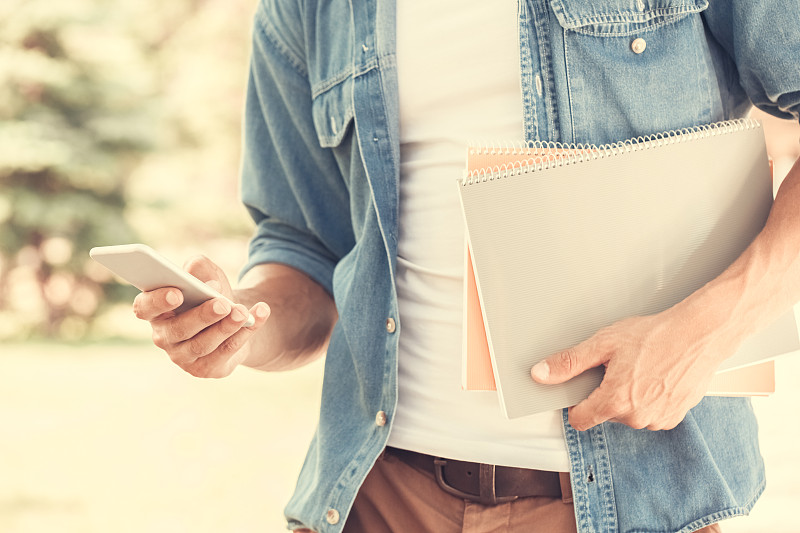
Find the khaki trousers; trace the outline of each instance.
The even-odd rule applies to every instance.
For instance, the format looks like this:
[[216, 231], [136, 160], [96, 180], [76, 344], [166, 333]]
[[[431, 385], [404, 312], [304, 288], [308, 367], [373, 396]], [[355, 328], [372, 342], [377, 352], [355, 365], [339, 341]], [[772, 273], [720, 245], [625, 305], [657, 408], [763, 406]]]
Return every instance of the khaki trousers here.
[[[576, 533], [577, 529], [571, 497], [562, 498], [542, 497], [530, 497], [492, 506], [466, 501], [445, 492], [438, 485], [433, 475], [410, 466], [391, 455], [385, 454], [380, 457], [367, 477], [358, 494], [343, 531], [346, 533]], [[715, 524], [699, 531], [699, 533], [720, 533], [721, 529]], [[296, 533], [311, 533], [310, 530], [300, 529]]]

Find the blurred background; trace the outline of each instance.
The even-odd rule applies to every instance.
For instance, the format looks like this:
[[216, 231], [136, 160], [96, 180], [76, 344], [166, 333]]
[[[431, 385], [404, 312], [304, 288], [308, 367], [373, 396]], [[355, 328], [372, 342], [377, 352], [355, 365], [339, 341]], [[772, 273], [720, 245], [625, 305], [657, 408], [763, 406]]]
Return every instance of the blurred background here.
[[[238, 200], [240, 121], [249, 52], [250, 21], [256, 0], [190, 0], [121, 2], [116, 0], [3, 0], [0, 4], [0, 533], [62, 532], [230, 532], [283, 531], [282, 508], [290, 494], [317, 419], [322, 363], [286, 374], [266, 374], [243, 369], [220, 381], [196, 380], [172, 365], [149, 341], [150, 327], [132, 317], [130, 305], [136, 290], [119, 284], [87, 257], [91, 246], [145, 241], [178, 263], [197, 252], [211, 256], [234, 279], [244, 259], [251, 224]], [[800, 356], [778, 360], [778, 392], [769, 399], [753, 399], [762, 425], [762, 444], [769, 475], [768, 489], [750, 517], [729, 522], [724, 531], [800, 532], [787, 516], [800, 494], [800, 469], [792, 445], [800, 440], [794, 412], [800, 400]], [[797, 125], [765, 117], [770, 150], [782, 175], [800, 153]]]

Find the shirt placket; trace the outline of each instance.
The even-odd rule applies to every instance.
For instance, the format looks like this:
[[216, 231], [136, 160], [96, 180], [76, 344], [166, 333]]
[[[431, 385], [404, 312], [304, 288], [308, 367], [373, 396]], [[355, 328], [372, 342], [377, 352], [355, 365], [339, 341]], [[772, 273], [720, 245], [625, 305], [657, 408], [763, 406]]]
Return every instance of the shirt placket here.
[[519, 22], [520, 73], [523, 102], [524, 136], [527, 141], [560, 141], [561, 137], [558, 125], [558, 113], [554, 98], [555, 90], [549, 34], [549, 19], [545, 0], [519, 0], [518, 12]]

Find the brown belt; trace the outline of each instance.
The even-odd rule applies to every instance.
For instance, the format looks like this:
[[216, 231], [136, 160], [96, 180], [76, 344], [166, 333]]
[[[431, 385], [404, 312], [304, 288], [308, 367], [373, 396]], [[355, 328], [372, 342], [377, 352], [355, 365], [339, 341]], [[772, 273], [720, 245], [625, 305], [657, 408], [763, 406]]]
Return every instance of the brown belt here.
[[393, 456], [413, 467], [432, 474], [441, 488], [454, 496], [486, 505], [493, 505], [510, 501], [523, 497], [542, 496], [561, 498], [566, 502], [571, 501], [571, 493], [568, 474], [563, 473], [510, 467], [446, 459], [402, 449], [387, 447], [385, 453]]

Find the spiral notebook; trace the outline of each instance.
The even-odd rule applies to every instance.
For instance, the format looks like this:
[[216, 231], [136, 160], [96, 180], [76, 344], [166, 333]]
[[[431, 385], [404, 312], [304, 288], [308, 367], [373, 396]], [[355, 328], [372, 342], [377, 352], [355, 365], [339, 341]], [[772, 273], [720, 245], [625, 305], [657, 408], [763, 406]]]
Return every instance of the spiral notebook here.
[[[464, 289], [464, 334], [462, 364], [462, 389], [468, 391], [496, 391], [496, 386], [477, 288], [468, 247], [467, 248]], [[706, 394], [710, 396], [768, 396], [775, 392], [775, 364], [771, 359], [747, 366], [719, 372], [713, 377]]]
[[[553, 353], [583, 341], [599, 329], [628, 316], [650, 314], [667, 309], [719, 274], [742, 252], [764, 225], [772, 200], [772, 186], [762, 129], [756, 121], [736, 120], [603, 146], [531, 146], [472, 150], [472, 169], [482, 165], [480, 158], [501, 163], [468, 174], [458, 184], [483, 324], [494, 378], [504, 412], [510, 418], [572, 405], [584, 399], [603, 379], [600, 368], [585, 373], [562, 385], [544, 386], [530, 380], [530, 366]], [[721, 366], [722, 371], [754, 364], [800, 348], [794, 314], [790, 311], [761, 333], [747, 340], [736, 354]]]

